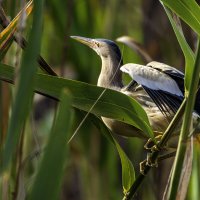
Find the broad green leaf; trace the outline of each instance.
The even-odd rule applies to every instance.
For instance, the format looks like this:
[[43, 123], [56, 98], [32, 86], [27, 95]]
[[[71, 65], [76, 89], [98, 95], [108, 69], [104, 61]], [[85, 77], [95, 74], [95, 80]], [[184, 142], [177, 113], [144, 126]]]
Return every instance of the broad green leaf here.
[[69, 135], [70, 127], [71, 129], [72, 120], [71, 97], [67, 90], [63, 90], [61, 95], [60, 102], [57, 114], [54, 125], [48, 139], [38, 171], [30, 193], [28, 198], [29, 200], [42, 199], [54, 200], [57, 199], [61, 189], [61, 182], [64, 176], [64, 169], [67, 158], [67, 147], [68, 149], [67, 140], [67, 135]]
[[[28, 111], [32, 101], [33, 95], [33, 91], [35, 78], [35, 74], [37, 70], [37, 61], [36, 63], [38, 53], [40, 48], [40, 41], [42, 26], [42, 0], [34, 0], [34, 12], [32, 29], [30, 34], [29, 41], [29, 45], [23, 55], [20, 71], [18, 79], [18, 83], [15, 92], [11, 115], [6, 139], [5, 147], [3, 153], [3, 169], [6, 169], [15, 151], [23, 129], [24, 123], [28, 114]], [[30, 65], [32, 67], [26, 67]]]
[[[92, 110], [91, 113], [97, 115], [115, 119], [126, 123], [134, 126], [138, 128], [144, 132], [146, 137], [154, 137], [153, 132], [150, 126], [146, 113], [139, 103], [132, 98], [119, 92], [113, 90], [107, 89], [105, 93]], [[104, 91], [104, 88], [99, 87], [85, 83], [77, 81], [41, 74], [37, 74], [36, 77], [35, 91], [39, 93], [47, 95], [56, 99], [59, 99], [59, 95], [62, 88], [68, 88], [73, 96], [72, 105], [77, 108], [85, 111], [89, 111], [98, 98], [100, 94]], [[9, 82], [12, 82], [14, 76], [12, 67], [0, 63], [0, 78]]]
[[16, 32], [18, 22], [19, 22], [22, 15], [22, 13], [24, 13], [25, 12], [27, 16], [32, 12], [33, 5], [33, 1], [31, 0], [26, 4], [25, 8], [21, 10], [18, 14], [9, 24], [0, 34], [0, 61], [3, 58], [13, 41], [14, 37], [14, 33]]
[[200, 17], [199, 12], [200, 14], [200, 8], [198, 4], [197, 4], [195, 0], [161, 0], [164, 4], [172, 10], [182, 19], [200, 36]]
[[97, 127], [105, 136], [116, 148], [120, 157], [122, 169], [122, 179], [123, 191], [125, 195], [129, 190], [135, 180], [135, 173], [134, 168], [131, 161], [129, 159], [126, 154], [121, 147], [117, 141], [112, 135], [109, 130], [101, 120], [94, 116], [92, 116], [91, 120], [94, 122]]
[[182, 28], [177, 24], [173, 18], [171, 13], [170, 10], [163, 5], [164, 8], [170, 21], [176, 36], [180, 46], [183, 52], [185, 59], [185, 86], [188, 91], [189, 85], [189, 83], [191, 79], [193, 67], [194, 65], [194, 58], [195, 60], [194, 54], [187, 42], [182, 31]]

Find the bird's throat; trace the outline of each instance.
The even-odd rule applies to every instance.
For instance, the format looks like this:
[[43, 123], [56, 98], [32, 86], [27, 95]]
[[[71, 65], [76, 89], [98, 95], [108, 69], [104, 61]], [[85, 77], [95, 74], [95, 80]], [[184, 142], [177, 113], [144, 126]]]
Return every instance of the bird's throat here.
[[102, 66], [101, 71], [99, 76], [97, 85], [103, 87], [114, 89], [120, 88], [119, 89], [123, 87], [122, 80], [122, 72], [120, 71], [120, 67], [122, 63], [120, 60], [115, 60], [110, 57], [106, 57], [108, 58], [101, 58], [102, 62]]

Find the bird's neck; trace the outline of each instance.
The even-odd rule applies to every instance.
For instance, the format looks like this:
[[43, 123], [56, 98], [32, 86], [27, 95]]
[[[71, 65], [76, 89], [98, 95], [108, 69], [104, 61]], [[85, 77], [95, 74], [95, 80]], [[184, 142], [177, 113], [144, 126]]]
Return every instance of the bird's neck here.
[[100, 75], [99, 76], [97, 85], [103, 87], [114, 89], [119, 89], [123, 87], [122, 80], [122, 72], [120, 71], [120, 67], [122, 64], [122, 60], [112, 59], [112, 57], [110, 56], [106, 57], [105, 59], [105, 57], [101, 58], [102, 62], [102, 66]]

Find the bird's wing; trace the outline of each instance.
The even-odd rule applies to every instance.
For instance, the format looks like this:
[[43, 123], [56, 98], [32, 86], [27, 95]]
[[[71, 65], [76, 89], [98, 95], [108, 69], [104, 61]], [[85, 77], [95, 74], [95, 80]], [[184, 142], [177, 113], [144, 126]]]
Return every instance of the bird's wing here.
[[[163, 63], [158, 62], [154, 61], [151, 62], [146, 65], [150, 67], [151, 67], [160, 71], [168, 75], [174, 80], [175, 80], [177, 84], [182, 92], [183, 94], [184, 92], [184, 73], [183, 73], [175, 68], [172, 67]], [[200, 88], [199, 88], [197, 93], [196, 98], [194, 109], [198, 114], [199, 116], [200, 114]], [[200, 83], [199, 84], [200, 86]]]
[[169, 116], [173, 113], [175, 114], [180, 106], [183, 99], [183, 98], [172, 95], [168, 93], [166, 93], [160, 90], [154, 90], [150, 89], [147, 87], [143, 86], [143, 87], [148, 94], [152, 99], [163, 114], [164, 115], [167, 117], [171, 117]]
[[176, 82], [168, 75], [156, 69], [149, 66], [145, 66], [136, 64], [125, 64], [127, 65], [123, 65], [120, 69], [124, 72], [129, 74], [137, 83], [142, 85], [142, 86], [152, 99], [164, 115], [167, 116], [171, 115], [171, 113], [175, 113], [179, 107], [183, 99], [183, 94], [179, 88]]
[[159, 71], [164, 73], [171, 77], [174, 81], [175, 80], [177, 84], [182, 92], [183, 94], [184, 92], [184, 73], [180, 71], [175, 68], [160, 62], [153, 61], [147, 64], [148, 67], [151, 67], [158, 70]]

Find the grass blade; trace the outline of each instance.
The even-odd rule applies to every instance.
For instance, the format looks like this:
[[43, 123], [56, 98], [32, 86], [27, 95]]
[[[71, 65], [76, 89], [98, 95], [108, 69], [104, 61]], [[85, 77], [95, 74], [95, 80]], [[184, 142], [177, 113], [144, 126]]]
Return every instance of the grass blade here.
[[196, 141], [196, 143], [194, 143], [194, 154], [193, 165], [191, 177], [189, 189], [188, 194], [188, 199], [193, 199], [195, 200], [199, 198], [200, 194], [199, 188], [200, 182], [199, 178], [200, 176], [199, 170], [200, 166], [200, 148], [199, 141]]
[[188, 96], [187, 98], [187, 102], [185, 110], [181, 132], [178, 145], [177, 152], [174, 163], [173, 171], [172, 172], [172, 176], [169, 187], [168, 198], [169, 199], [171, 200], [176, 199], [179, 184], [182, 170], [183, 168], [183, 163], [185, 155], [187, 144], [183, 141], [187, 141], [187, 139], [190, 129], [192, 121], [192, 116], [196, 95], [196, 93], [199, 81], [200, 67], [200, 43], [199, 43], [196, 57], [195, 62], [194, 69], [192, 74], [192, 78], [190, 83]]
[[28, 198], [29, 200], [42, 199], [46, 199], [51, 200], [58, 199], [59, 192], [61, 188], [61, 183], [63, 176], [65, 163], [66, 159], [67, 145], [67, 135], [69, 135], [69, 132], [72, 122], [71, 98], [68, 91], [64, 90], [61, 95], [59, 108], [58, 109], [57, 116], [55, 120], [55, 123], [49, 136], [48, 140], [43, 157], [40, 164], [39, 169], [34, 181], [33, 186]]
[[175, 0], [177, 1], [171, 0], [161, 0], [164, 4], [172, 10], [180, 17], [200, 36], [200, 17], [199, 12], [200, 14], [200, 8], [196, 1], [192, 0], [188, 1], [189, 0]]
[[[4, 150], [3, 155], [3, 169], [6, 169], [10, 161], [12, 156], [14, 153], [20, 137], [24, 123], [26, 119], [27, 114], [32, 101], [35, 76], [34, 75], [37, 70], [37, 62], [36, 64], [37, 57], [40, 47], [40, 42], [42, 23], [42, 1], [38, 0], [34, 0], [34, 9], [33, 24], [31, 33], [29, 38], [30, 44], [25, 52], [23, 56], [18, 83], [18, 85], [15, 92], [15, 96], [12, 108], [12, 112], [9, 124], [7, 136]], [[26, 67], [30, 65], [32, 67]]]
[[116, 39], [117, 42], [120, 42], [128, 46], [140, 56], [142, 60], [146, 63], [151, 62], [153, 60], [150, 55], [149, 55], [145, 49], [141, 44], [136, 41], [135, 40], [133, 37], [126, 36], [122, 36]]
[[173, 18], [171, 13], [169, 9], [164, 6], [164, 3], [163, 6], [168, 17], [172, 26], [178, 41], [184, 55], [185, 59], [185, 86], [188, 91], [190, 81], [192, 76], [192, 72], [193, 70], [192, 66], [194, 66], [195, 57], [193, 52], [187, 42], [184, 36], [182, 29], [176, 22]]

